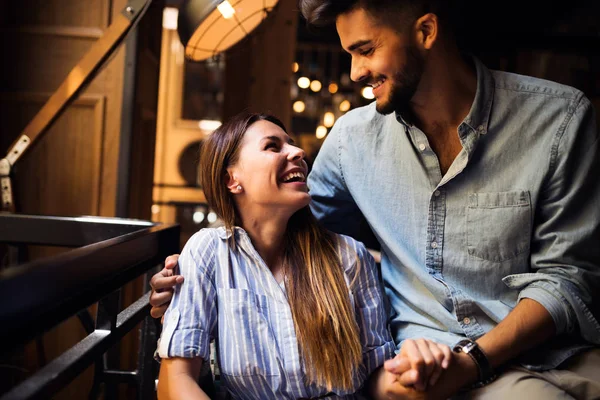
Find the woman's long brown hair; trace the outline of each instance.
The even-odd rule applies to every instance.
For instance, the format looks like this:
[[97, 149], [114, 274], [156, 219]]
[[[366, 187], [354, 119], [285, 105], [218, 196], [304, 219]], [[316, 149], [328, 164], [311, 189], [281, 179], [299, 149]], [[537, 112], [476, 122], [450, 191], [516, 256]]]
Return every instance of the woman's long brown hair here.
[[[362, 352], [354, 310], [351, 305], [347, 286], [337, 248], [338, 244], [333, 235], [319, 224], [307, 206], [294, 214], [289, 220], [284, 245], [284, 258], [287, 280], [287, 290], [298, 342], [304, 361], [308, 381], [329, 389], [351, 389], [353, 385], [353, 376], [362, 361]], [[247, 129], [256, 121], [265, 120], [273, 123], [286, 130], [283, 124], [276, 118], [269, 115], [244, 112], [229, 120], [211, 134], [203, 143], [200, 160], [200, 172], [201, 182], [208, 204], [220, 217], [228, 230], [232, 231], [238, 219], [235, 204], [226, 184], [227, 168], [238, 161], [240, 144]], [[232, 234], [230, 245], [234, 246]]]

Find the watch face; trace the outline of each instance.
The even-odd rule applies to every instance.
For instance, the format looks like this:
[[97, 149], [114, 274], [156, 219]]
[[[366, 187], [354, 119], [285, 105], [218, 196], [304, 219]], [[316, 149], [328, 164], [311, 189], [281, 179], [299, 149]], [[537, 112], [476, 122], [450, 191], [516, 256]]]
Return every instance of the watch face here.
[[467, 353], [471, 352], [473, 349], [477, 347], [477, 344], [475, 342], [471, 342], [471, 341], [467, 343], [466, 343], [464, 347], [464, 352]]
[[469, 339], [463, 339], [456, 344], [453, 349], [454, 352], [463, 352], [468, 354], [470, 352], [475, 348], [477, 347], [477, 343]]

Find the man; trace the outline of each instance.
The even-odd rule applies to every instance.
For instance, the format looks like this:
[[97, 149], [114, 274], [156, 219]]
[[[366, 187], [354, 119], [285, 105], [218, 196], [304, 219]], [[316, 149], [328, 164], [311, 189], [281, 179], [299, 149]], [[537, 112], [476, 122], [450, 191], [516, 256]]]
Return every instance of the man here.
[[[406, 370], [389, 361], [377, 379], [386, 380], [390, 398], [446, 398], [460, 393], [471, 398], [600, 398], [600, 330], [598, 303], [592, 296], [600, 286], [600, 156], [594, 109], [579, 90], [552, 82], [490, 70], [474, 58], [461, 55], [445, 18], [444, 1], [352, 0], [300, 0], [301, 11], [311, 25], [335, 23], [342, 47], [352, 56], [351, 79], [371, 85], [377, 101], [340, 117], [320, 150], [309, 177], [313, 213], [331, 230], [356, 236], [362, 213], [380, 243], [382, 275], [393, 312], [390, 325], [398, 345], [410, 338], [422, 337], [455, 346], [455, 361], [435, 385], [422, 392], [402, 385], [395, 377]], [[153, 278], [153, 287], [164, 288], [174, 283], [165, 270]], [[156, 306], [168, 301], [169, 293], [160, 293], [150, 301]]]

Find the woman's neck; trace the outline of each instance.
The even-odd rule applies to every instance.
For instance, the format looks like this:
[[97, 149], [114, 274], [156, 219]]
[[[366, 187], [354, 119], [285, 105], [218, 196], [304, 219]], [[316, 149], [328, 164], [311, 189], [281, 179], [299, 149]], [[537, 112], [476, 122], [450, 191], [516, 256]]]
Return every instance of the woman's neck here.
[[278, 218], [272, 215], [269, 217], [264, 216], [249, 218], [251, 217], [242, 218], [242, 226], [249, 236], [255, 248], [275, 277], [279, 282], [283, 276], [283, 267], [282, 262], [283, 254], [284, 238], [289, 218]]

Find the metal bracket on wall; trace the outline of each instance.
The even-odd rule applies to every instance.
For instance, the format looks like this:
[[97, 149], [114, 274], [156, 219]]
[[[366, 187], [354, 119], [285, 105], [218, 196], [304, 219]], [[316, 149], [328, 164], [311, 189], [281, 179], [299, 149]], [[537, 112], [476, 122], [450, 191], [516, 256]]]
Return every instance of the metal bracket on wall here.
[[1, 198], [0, 196], [1, 203], [0, 210], [5, 211], [14, 212], [14, 205], [12, 189], [10, 177], [11, 163], [5, 158], [0, 160], [0, 186]]

